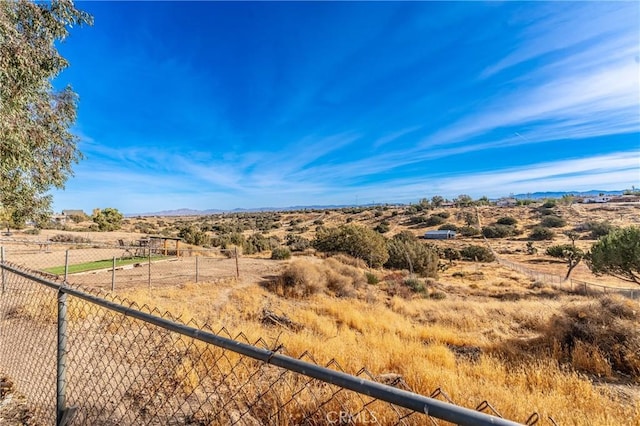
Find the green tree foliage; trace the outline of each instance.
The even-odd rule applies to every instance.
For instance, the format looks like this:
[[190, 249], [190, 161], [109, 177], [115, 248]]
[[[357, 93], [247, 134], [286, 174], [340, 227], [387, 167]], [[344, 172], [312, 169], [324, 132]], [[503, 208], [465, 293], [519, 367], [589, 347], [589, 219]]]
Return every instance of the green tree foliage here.
[[473, 205], [473, 200], [471, 196], [465, 194], [461, 194], [454, 200], [458, 207], [467, 207]]
[[554, 245], [547, 248], [546, 253], [547, 255], [564, 260], [567, 264], [568, 270], [566, 275], [565, 280], [569, 279], [570, 275], [573, 270], [580, 262], [584, 257], [584, 252], [579, 248], [572, 244], [564, 244], [560, 245]]
[[630, 226], [624, 228], [614, 229], [608, 234], [597, 241], [592, 247], [586, 258], [587, 263], [592, 272], [597, 275], [608, 274], [640, 285], [640, 227], [634, 226]]
[[564, 218], [557, 216], [554, 215], [550, 215], [545, 217], [541, 220], [541, 226], [549, 228], [558, 227], [562, 227], [566, 226], [566, 221]]
[[433, 247], [421, 242], [410, 232], [405, 231], [395, 235], [392, 239], [387, 242], [387, 246], [389, 257], [384, 266], [389, 268], [402, 269], [406, 269], [426, 277], [436, 277], [439, 258], [437, 250]]
[[309, 248], [311, 244], [309, 240], [299, 235], [290, 233], [286, 235], [285, 241], [286, 245], [290, 248], [291, 251], [303, 251]]
[[349, 224], [334, 228], [328, 228], [320, 230], [317, 234], [313, 242], [314, 249], [324, 252], [342, 252], [363, 260], [371, 267], [380, 267], [386, 262], [389, 256], [386, 245], [386, 239], [381, 235], [372, 229], [353, 224]]
[[513, 225], [517, 224], [518, 220], [514, 218], [509, 216], [504, 216], [506, 217], [500, 217], [496, 222], [497, 224], [506, 225]]
[[117, 209], [113, 208], [106, 208], [102, 210], [98, 209], [94, 209], [92, 217], [93, 222], [97, 224], [99, 231], [112, 231], [120, 229], [123, 220], [123, 216]]
[[495, 260], [495, 257], [491, 251], [491, 250], [486, 247], [478, 245], [470, 245], [461, 249], [460, 252], [462, 259], [480, 262], [491, 262]]
[[199, 246], [208, 245], [211, 243], [211, 239], [209, 235], [200, 228], [193, 225], [181, 227], [177, 235], [184, 240], [187, 244], [191, 244]]
[[535, 226], [532, 230], [529, 236], [531, 240], [539, 241], [546, 240], [552, 240], [556, 234], [551, 229], [540, 226]]
[[490, 225], [482, 228], [482, 234], [487, 238], [504, 238], [510, 236], [515, 235], [516, 231], [514, 227], [507, 225]]
[[49, 216], [52, 198], [47, 193], [52, 187], [61, 188], [72, 171], [71, 167], [81, 156], [77, 148], [77, 137], [69, 131], [76, 119], [77, 96], [69, 86], [60, 91], [54, 90], [52, 81], [69, 63], [57, 52], [56, 44], [66, 38], [70, 27], [92, 22], [91, 16], [75, 8], [71, 1], [64, 0], [34, 3], [24, 0], [0, 2], [0, 209], [19, 221], [29, 218], [39, 221]]
[[431, 200], [431, 204], [435, 207], [441, 207], [444, 202], [445, 201], [443, 197], [438, 195], [434, 195]]

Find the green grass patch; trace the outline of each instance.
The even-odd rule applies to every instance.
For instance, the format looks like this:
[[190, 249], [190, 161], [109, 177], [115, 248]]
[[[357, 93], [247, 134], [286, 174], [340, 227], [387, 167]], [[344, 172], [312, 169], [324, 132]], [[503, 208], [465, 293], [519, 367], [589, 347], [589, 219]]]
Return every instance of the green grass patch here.
[[[69, 265], [68, 272], [70, 274], [95, 270], [112, 268], [113, 264], [113, 259], [108, 259], [106, 260], [101, 260]], [[133, 257], [129, 258], [116, 258], [116, 267], [120, 267], [122, 266], [148, 262], [149, 257]], [[65, 265], [42, 269], [46, 272], [58, 275], [64, 274], [65, 270]], [[155, 260], [166, 257], [164, 256], [152, 256], [151, 259]]]

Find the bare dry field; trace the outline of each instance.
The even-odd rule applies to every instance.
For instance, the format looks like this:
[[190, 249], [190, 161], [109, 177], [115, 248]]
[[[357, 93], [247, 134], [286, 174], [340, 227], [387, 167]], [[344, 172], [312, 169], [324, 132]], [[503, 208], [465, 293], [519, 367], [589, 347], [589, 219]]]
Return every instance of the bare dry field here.
[[[244, 332], [251, 342], [260, 339], [284, 345], [293, 357], [309, 350], [321, 365], [335, 358], [346, 371], [355, 372], [365, 367], [374, 375], [399, 374], [412, 390], [426, 395], [441, 387], [456, 403], [473, 408], [487, 400], [504, 416], [523, 423], [533, 411], [562, 425], [640, 425], [640, 345], [640, 302], [613, 296], [594, 298], [566, 292], [493, 262], [445, 261], [436, 278], [424, 278], [426, 293], [409, 292], [402, 284], [410, 272], [372, 269], [349, 259], [333, 259], [307, 248], [287, 260], [270, 260], [270, 251], [240, 256], [240, 278], [213, 279], [197, 283], [187, 278], [179, 282], [163, 279], [159, 268], [153, 286], [124, 286], [118, 295], [207, 324], [213, 329], [224, 327], [233, 334]], [[193, 217], [146, 217], [128, 218], [121, 232], [88, 232], [83, 222], [68, 230], [44, 230], [40, 235], [16, 234], [14, 238], [36, 241], [62, 234], [80, 235], [95, 244], [116, 244], [118, 240], [134, 241], [148, 234], [176, 234], [182, 225], [214, 226], [206, 232], [214, 239], [223, 227], [234, 227], [247, 237], [258, 233], [284, 241], [290, 233], [311, 240], [319, 226], [333, 227], [352, 222], [372, 228], [385, 222], [387, 238], [404, 230], [418, 236], [445, 223], [461, 227], [469, 224], [469, 212], [480, 217], [480, 225], [490, 225], [502, 217], [517, 218], [518, 235], [488, 240], [498, 256], [539, 272], [564, 276], [567, 265], [544, 254], [549, 245], [572, 242], [563, 232], [578, 229], [589, 222], [606, 222], [614, 226], [640, 225], [640, 203], [610, 205], [557, 205], [552, 212], [566, 222], [555, 229], [554, 240], [533, 242], [536, 253], [527, 253], [528, 234], [542, 219], [538, 205], [501, 208], [492, 206], [415, 211], [406, 206]], [[327, 276], [326, 281], [312, 283], [321, 290], [303, 296], [291, 297], [280, 284], [279, 277], [294, 264], [303, 276]], [[573, 278], [611, 287], [632, 288], [639, 286], [610, 276], [596, 276], [582, 263], [571, 273]], [[441, 249], [485, 244], [480, 236], [459, 237], [453, 240], [432, 241]], [[37, 269], [64, 250], [59, 246], [51, 253], [25, 253], [23, 260]], [[263, 321], [265, 310], [289, 319], [295, 327]], [[411, 218], [428, 217], [439, 212], [446, 216], [441, 224], [428, 226]], [[586, 251], [595, 241], [587, 231], [580, 232], [575, 244]], [[87, 274], [70, 278], [70, 282], [101, 287]], [[337, 293], [336, 282], [349, 287], [349, 292]], [[218, 263], [223, 268], [234, 268], [229, 258]], [[243, 221], [255, 224], [253, 228], [236, 227]], [[255, 226], [256, 216], [270, 224]]]

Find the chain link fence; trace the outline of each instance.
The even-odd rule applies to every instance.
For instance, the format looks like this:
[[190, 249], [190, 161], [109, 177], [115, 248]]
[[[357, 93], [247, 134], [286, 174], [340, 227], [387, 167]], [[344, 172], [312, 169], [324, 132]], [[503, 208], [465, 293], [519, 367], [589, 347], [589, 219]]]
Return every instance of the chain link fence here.
[[[232, 336], [226, 329], [216, 330], [190, 322], [185, 324], [168, 313], [137, 305], [106, 292], [67, 285], [63, 279], [57, 282], [36, 272], [5, 261], [1, 265], [2, 292], [0, 296], [0, 371], [11, 377], [30, 403], [35, 423], [65, 425], [262, 425], [393, 424], [412, 425], [433, 424], [518, 425], [502, 418], [488, 402], [484, 401], [474, 410], [456, 406], [440, 388], [427, 397], [413, 393], [401, 377], [375, 377], [364, 368], [352, 375], [345, 373], [335, 360], [321, 367], [307, 351], [297, 358], [288, 356], [286, 348], [261, 340], [251, 342], [242, 334]], [[535, 412], [525, 422], [529, 425], [537, 424], [540, 418]]]
[[579, 294], [591, 296], [599, 296], [605, 294], [618, 294], [631, 299], [640, 299], [640, 289], [625, 288], [617, 287], [605, 286], [571, 278], [566, 280], [562, 276], [544, 273], [525, 267], [523, 265], [501, 258], [496, 255], [497, 262], [507, 267], [512, 270], [519, 272], [542, 283], [548, 284], [555, 288]]
[[4, 248], [3, 259], [12, 263], [36, 270], [52, 279], [56, 279], [64, 275], [66, 267], [75, 284], [113, 291], [124, 288], [137, 287], [145, 285], [172, 285], [190, 282], [213, 282], [240, 277], [240, 258], [236, 249], [213, 249], [195, 248], [178, 249], [161, 245], [132, 245], [123, 241], [118, 246], [102, 246], [79, 242], [71, 243], [44, 241], [40, 242], [11, 240], [2, 242]]

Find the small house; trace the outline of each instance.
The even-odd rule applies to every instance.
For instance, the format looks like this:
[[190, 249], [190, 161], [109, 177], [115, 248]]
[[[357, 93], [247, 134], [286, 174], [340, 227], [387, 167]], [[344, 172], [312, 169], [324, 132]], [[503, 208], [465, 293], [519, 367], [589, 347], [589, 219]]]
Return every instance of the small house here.
[[513, 198], [502, 198], [496, 202], [496, 205], [500, 207], [512, 207], [517, 205], [517, 199]]
[[607, 203], [611, 201], [612, 197], [608, 196], [604, 196], [600, 195], [601, 196], [584, 198], [582, 202], [585, 203]]
[[424, 238], [427, 239], [452, 239], [456, 237], [456, 232], [451, 230], [431, 230], [433, 231], [428, 231], [424, 234]]

